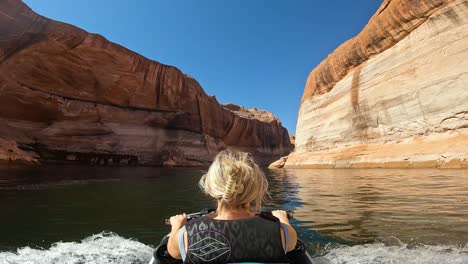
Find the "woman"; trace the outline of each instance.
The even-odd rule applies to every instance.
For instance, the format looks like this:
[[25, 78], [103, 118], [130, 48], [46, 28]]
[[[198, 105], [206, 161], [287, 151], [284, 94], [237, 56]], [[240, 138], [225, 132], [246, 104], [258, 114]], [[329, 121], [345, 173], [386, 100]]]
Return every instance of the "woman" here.
[[261, 202], [268, 188], [268, 183], [264, 174], [248, 153], [227, 150], [219, 153], [205, 175], [201, 178], [199, 185], [204, 192], [217, 200], [217, 208], [216, 213], [187, 223], [185, 214], [177, 215], [170, 218], [170, 222], [172, 227], [168, 244], [168, 251], [171, 256], [177, 259], [183, 259], [185, 263], [204, 263], [264, 262], [287, 262], [286, 253], [294, 249], [297, 241], [297, 234], [290, 224], [285, 211], [279, 210], [274, 211], [270, 214], [261, 212]]

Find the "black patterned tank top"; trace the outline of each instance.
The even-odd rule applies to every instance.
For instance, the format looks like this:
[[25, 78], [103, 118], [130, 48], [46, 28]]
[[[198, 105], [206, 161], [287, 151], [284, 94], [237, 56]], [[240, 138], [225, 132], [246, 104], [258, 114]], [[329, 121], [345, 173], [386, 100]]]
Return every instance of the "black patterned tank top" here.
[[192, 221], [188, 222], [185, 227], [187, 233], [188, 243], [188, 248], [184, 263], [224, 263], [247, 262], [280, 263], [288, 262], [282, 245], [279, 220], [268, 213], [261, 213], [260, 215], [246, 219], [236, 220], [218, 220], [205, 217]]

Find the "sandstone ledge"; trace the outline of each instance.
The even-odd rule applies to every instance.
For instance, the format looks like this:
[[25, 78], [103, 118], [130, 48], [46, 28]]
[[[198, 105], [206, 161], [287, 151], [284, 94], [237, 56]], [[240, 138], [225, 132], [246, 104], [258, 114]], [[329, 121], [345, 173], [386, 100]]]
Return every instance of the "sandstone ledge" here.
[[392, 144], [381, 144], [359, 145], [337, 148], [309, 153], [295, 154], [288, 157], [287, 162], [283, 168], [305, 168], [314, 169], [337, 168], [432, 168], [455, 169], [468, 169], [468, 134], [448, 133], [440, 135], [427, 137], [416, 137], [412, 139]]
[[267, 167], [270, 169], [277, 169], [284, 168], [286, 162], [288, 158], [287, 156], [283, 157], [282, 157], [278, 160], [272, 163]]
[[19, 149], [14, 141], [8, 140], [0, 139], [0, 164], [3, 163], [10, 163], [33, 164], [38, 164], [39, 162], [34, 158], [26, 152]]

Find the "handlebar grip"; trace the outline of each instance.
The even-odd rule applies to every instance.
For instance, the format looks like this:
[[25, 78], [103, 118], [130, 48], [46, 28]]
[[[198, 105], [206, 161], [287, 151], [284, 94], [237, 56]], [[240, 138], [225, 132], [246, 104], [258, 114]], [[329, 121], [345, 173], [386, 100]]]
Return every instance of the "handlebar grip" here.
[[[191, 216], [187, 215], [187, 221], [189, 221], [197, 218], [199, 217], [193, 216]], [[164, 222], [165, 220], [165, 225], [170, 225], [170, 219], [165, 219]]]

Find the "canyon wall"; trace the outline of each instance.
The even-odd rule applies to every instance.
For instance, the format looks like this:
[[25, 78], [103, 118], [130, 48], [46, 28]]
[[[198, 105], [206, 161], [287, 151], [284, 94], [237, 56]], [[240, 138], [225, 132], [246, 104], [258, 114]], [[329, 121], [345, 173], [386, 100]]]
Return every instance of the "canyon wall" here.
[[299, 112], [296, 134], [295, 150], [287, 159], [285, 167], [332, 168], [367, 168], [371, 167], [400, 168], [434, 167], [443, 168], [468, 168], [468, 0], [386, 0], [362, 31], [355, 37], [341, 45], [312, 71], [307, 80]]
[[34, 159], [49, 161], [72, 161], [99, 164], [137, 164], [163, 166], [200, 166], [209, 164], [216, 153], [227, 146], [251, 152], [260, 163], [266, 164], [290, 152], [292, 148], [287, 131], [275, 116], [263, 113], [249, 116], [239, 114], [220, 105], [213, 96], [207, 96], [197, 81], [174, 67], [155, 62], [95, 34], [91, 34], [74, 26], [48, 19], [37, 14], [19, 0], [2, 0], [0, 6], [0, 138], [14, 143]]

